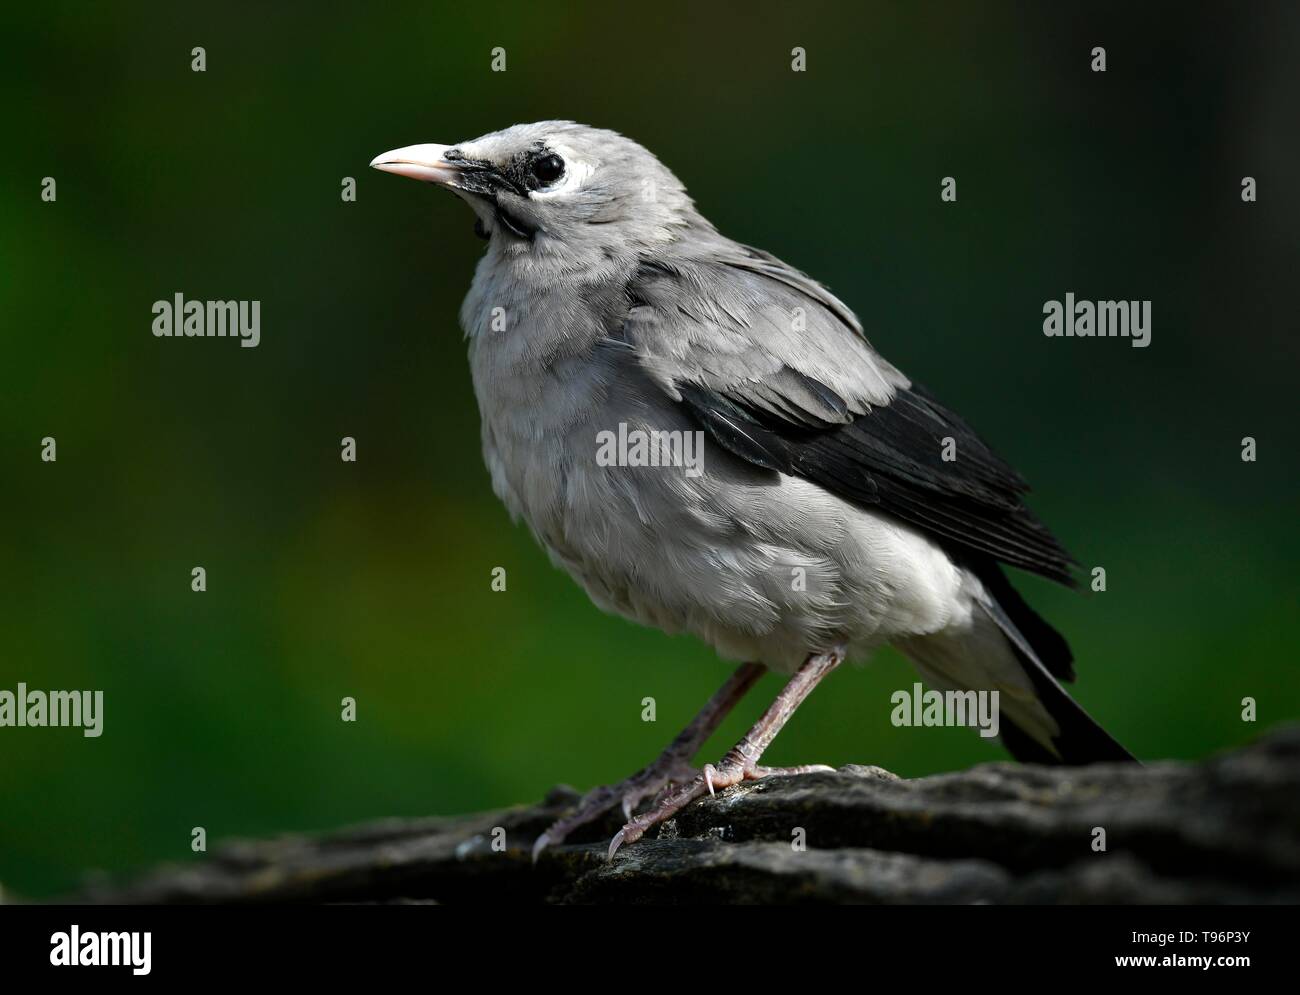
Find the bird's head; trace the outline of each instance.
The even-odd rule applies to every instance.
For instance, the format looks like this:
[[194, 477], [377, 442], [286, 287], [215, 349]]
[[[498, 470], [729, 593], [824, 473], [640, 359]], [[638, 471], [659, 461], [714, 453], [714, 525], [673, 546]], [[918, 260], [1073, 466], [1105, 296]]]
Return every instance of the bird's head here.
[[641, 145], [617, 133], [565, 121], [549, 121], [515, 126], [455, 145], [422, 144], [396, 149], [374, 158], [373, 168], [443, 186], [465, 199], [477, 214], [476, 230], [505, 255], [550, 271], [603, 269], [613, 261], [647, 251], [676, 238], [685, 227], [707, 223], [699, 217], [679, 180]]

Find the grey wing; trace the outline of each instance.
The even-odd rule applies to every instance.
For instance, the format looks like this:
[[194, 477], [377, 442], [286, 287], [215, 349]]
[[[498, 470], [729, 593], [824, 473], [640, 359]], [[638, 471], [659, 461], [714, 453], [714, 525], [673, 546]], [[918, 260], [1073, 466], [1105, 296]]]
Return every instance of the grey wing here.
[[[635, 352], [640, 364], [669, 397], [685, 406], [720, 445], [755, 464], [811, 480], [841, 497], [903, 519], [974, 562], [992, 558], [1070, 585], [1072, 559], [1022, 502], [1027, 485], [1013, 469], [993, 453], [965, 423], [872, 350], [852, 312], [821, 285], [765, 253], [728, 243], [705, 254], [669, 257], [645, 263], [628, 286], [629, 309], [620, 327], [610, 335]], [[955, 446], [955, 460], [943, 458]]]
[[747, 402], [799, 424], [816, 425], [843, 423], [891, 400], [896, 389], [909, 386], [908, 379], [872, 350], [852, 312], [825, 288], [766, 254], [733, 245], [730, 253], [710, 253], [708, 259], [660, 260], [644, 264], [628, 289], [632, 304], [621, 335], [638, 349], [642, 364], [663, 389], [676, 399], [676, 385], [681, 381], [729, 393], [744, 385]]

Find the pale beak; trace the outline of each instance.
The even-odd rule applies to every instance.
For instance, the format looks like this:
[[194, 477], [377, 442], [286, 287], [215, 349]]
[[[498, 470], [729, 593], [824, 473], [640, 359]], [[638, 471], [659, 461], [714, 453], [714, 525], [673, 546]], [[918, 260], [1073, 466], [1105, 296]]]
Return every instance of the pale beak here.
[[450, 187], [462, 171], [457, 164], [444, 160], [443, 156], [450, 146], [434, 144], [420, 144], [397, 149], [379, 155], [370, 163], [371, 167], [398, 175]]

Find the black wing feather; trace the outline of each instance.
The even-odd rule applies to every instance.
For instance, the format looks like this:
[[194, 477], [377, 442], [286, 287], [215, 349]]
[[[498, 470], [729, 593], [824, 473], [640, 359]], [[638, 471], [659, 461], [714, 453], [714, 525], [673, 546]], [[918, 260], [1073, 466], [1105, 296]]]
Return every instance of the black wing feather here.
[[[1021, 501], [1027, 487], [1021, 477], [991, 451], [967, 425], [917, 386], [897, 391], [891, 403], [876, 408], [846, 424], [809, 426], [775, 414], [770, 403], [756, 404], [738, 391], [723, 391], [681, 381], [676, 385], [685, 403], [722, 446], [753, 463], [810, 480], [847, 499], [885, 511], [929, 533], [955, 552], [986, 556], [1072, 586], [1072, 558]], [[845, 402], [826, 386], [800, 373], [800, 383], [830, 410], [845, 410]], [[942, 458], [945, 437], [954, 439], [957, 458], [949, 463]]]

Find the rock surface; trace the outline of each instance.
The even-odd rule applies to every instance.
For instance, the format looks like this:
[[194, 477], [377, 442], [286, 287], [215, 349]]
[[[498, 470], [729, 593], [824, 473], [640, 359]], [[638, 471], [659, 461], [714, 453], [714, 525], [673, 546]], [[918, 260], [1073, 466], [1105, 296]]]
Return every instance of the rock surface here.
[[[201, 861], [155, 871], [122, 887], [99, 886], [72, 899], [87, 902], [235, 903], [431, 901], [449, 903], [1215, 903], [1300, 902], [1300, 725], [1276, 730], [1251, 746], [1195, 764], [1050, 768], [995, 763], [956, 773], [905, 781], [872, 766], [746, 783], [690, 805], [653, 838], [623, 848], [612, 863], [604, 859], [606, 842], [618, 827], [616, 818], [589, 829], [578, 842], [548, 851], [534, 868], [528, 854], [535, 837], [577, 796], [570, 788], [556, 788], [542, 804], [455, 818], [386, 821], [329, 834], [226, 844]], [[1105, 853], [1093, 850], [1098, 829], [1105, 831]]]

